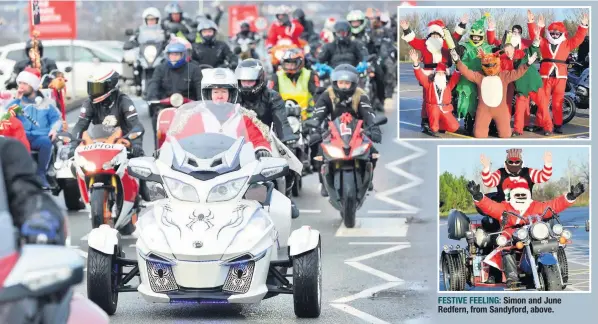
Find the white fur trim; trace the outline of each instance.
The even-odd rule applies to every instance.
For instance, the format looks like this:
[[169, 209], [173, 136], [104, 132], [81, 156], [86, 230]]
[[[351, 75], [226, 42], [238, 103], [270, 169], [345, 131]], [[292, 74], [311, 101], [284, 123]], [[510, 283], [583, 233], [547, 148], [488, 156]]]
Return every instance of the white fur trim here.
[[532, 44], [533, 47], [539, 47], [540, 45], [540, 40], [538, 39], [539, 40], [534, 40]]
[[427, 76], [431, 75], [434, 71], [435, 70], [429, 69], [423, 69], [422, 72]]
[[[545, 33], [545, 37], [550, 44], [555, 45], [559, 45], [566, 40], [565, 34], [564, 33], [557, 39], [552, 38], [552, 37], [549, 32], [548, 28], [546, 28]], [[557, 47], [557, 51], [554, 52], [558, 52], [558, 48]], [[554, 57], [554, 54], [553, 55]]]
[[465, 28], [462, 28], [458, 25], [456, 26], [454, 31], [458, 34], [460, 35], [464, 35], [466, 30]]
[[576, 202], [574, 201], [576, 200], [570, 200], [567, 198], [567, 194], [564, 194], [564, 196], [567, 201], [567, 202], [572, 203]]
[[502, 81], [499, 76], [485, 76], [482, 80], [480, 88], [481, 90], [481, 96], [485, 104], [492, 108], [498, 107], [502, 101], [503, 87]]
[[437, 25], [433, 25], [428, 27], [428, 35], [434, 32], [435, 32], [443, 36], [444, 34], [443, 28]]
[[416, 65], [418, 66], [413, 66], [414, 69], [421, 69], [421, 64]]
[[495, 28], [487, 28], [487, 31], [495, 31]]
[[405, 35], [401, 36], [402, 39], [408, 43], [414, 40], [416, 36], [414, 32], [413, 31], [409, 31], [411, 32]]
[[21, 71], [17, 77], [16, 82], [18, 83], [22, 82], [27, 84], [31, 86], [35, 92], [38, 90], [41, 82], [41, 79], [34, 74], [30, 72], [26, 71]]
[[589, 25], [585, 25], [581, 24], [579, 26], [583, 28], [588, 29], [589, 27]]
[[258, 152], [257, 151], [261, 149], [264, 150], [265, 150], [271, 153], [272, 152], [271, 149], [268, 148], [263, 146], [257, 146], [259, 147], [255, 147], [254, 150], [254, 151]]
[[442, 62], [442, 57], [443, 59], [442, 52], [434, 53], [431, 52], [433, 59], [433, 63], [438, 63]]

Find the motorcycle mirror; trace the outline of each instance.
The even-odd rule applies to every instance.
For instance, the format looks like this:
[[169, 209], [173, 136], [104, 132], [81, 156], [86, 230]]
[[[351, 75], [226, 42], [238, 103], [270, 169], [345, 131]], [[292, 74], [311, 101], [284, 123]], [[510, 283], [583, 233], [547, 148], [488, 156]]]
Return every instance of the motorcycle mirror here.
[[127, 29], [126, 28], [125, 33], [126, 36], [130, 36], [134, 35], [134, 33], [133, 29]]
[[65, 68], [65, 72], [70, 73], [72, 71], [72, 67], [68, 66], [70, 67], [67, 67]]
[[140, 157], [136, 158], [129, 159], [129, 164], [127, 170], [129, 174], [133, 177], [143, 180], [162, 184], [163, 182], [161, 176], [159, 175], [159, 171], [154, 163], [154, 158], [150, 157]]
[[260, 164], [259, 166], [261, 169], [260, 173], [252, 176], [249, 180], [248, 184], [253, 184], [263, 182], [273, 181], [281, 177], [286, 176], [289, 172], [289, 166], [287, 160], [284, 158], [264, 157], [260, 159]]

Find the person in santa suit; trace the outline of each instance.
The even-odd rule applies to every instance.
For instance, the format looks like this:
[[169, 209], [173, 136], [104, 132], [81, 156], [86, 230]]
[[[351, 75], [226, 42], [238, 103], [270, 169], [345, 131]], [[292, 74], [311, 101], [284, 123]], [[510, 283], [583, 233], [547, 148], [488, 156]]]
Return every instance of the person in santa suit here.
[[[545, 22], [542, 14], [538, 18], [538, 26], [542, 29], [540, 41], [540, 50], [542, 57], [540, 64], [540, 73], [543, 79], [544, 90], [549, 98], [552, 99], [552, 121], [548, 118], [544, 118], [545, 123], [551, 122], [547, 127], [557, 133], [562, 134], [563, 116], [562, 108], [568, 72], [568, 64], [566, 61], [570, 53], [580, 45], [584, 40], [588, 32], [589, 22], [589, 17], [587, 13], [583, 13], [581, 17], [579, 26], [575, 34], [572, 38], [568, 38], [566, 27], [562, 22], [553, 22], [545, 29]], [[530, 36], [535, 39], [535, 21], [534, 28], [530, 29]]]
[[[506, 43], [513, 45], [514, 48], [524, 50], [532, 45], [533, 41], [533, 38], [525, 39], [523, 37], [523, 32], [522, 25], [517, 25], [512, 26], [511, 30], [508, 34]], [[497, 37], [496, 32], [496, 25], [493, 19], [492, 20], [489, 16], [488, 20], [487, 36], [487, 40], [489, 44], [494, 46], [499, 47], [503, 45], [501, 39]], [[534, 17], [530, 10], [528, 10], [528, 22], [527, 26], [529, 30], [533, 28]]]
[[452, 90], [460, 80], [460, 72], [453, 73], [447, 82], [447, 68], [445, 64], [441, 62], [437, 64], [435, 72], [430, 75], [426, 75], [423, 71], [416, 49], [410, 49], [410, 57], [413, 62], [414, 72], [417, 80], [422, 86], [424, 90], [424, 98], [426, 113], [429, 119], [429, 134], [437, 138], [439, 130], [454, 132], [458, 130], [460, 126], [452, 113], [453, 108], [452, 103]]
[[[487, 197], [480, 190], [480, 185], [471, 180], [467, 185], [467, 189], [472, 196], [476, 207], [495, 220], [504, 225], [502, 234], [510, 240], [517, 228], [530, 223], [526, 223], [519, 218], [504, 212], [511, 212], [519, 215], [526, 219], [530, 216], [539, 216], [543, 215], [546, 209], [550, 207], [555, 213], [559, 213], [570, 207], [580, 195], [584, 193], [585, 189], [583, 184], [579, 183], [575, 186], [571, 186], [569, 192], [549, 201], [541, 202], [532, 200], [530, 189], [525, 181], [519, 182], [513, 182], [509, 187], [511, 193], [509, 200], [498, 203]], [[483, 262], [493, 267], [497, 268], [505, 273], [507, 288], [517, 288], [519, 283], [516, 260], [513, 252], [507, 251], [501, 253], [501, 250], [496, 249], [485, 258]], [[553, 213], [549, 212], [544, 215], [544, 220], [552, 219]], [[529, 218], [528, 222], [535, 223], [535, 219]], [[507, 216], [507, 220], [502, 218]]]
[[[435, 20], [428, 23], [428, 33], [425, 39], [417, 38], [414, 31], [410, 29], [408, 21], [403, 20], [399, 22], [404, 34], [400, 37], [412, 47], [422, 53], [422, 57], [423, 67], [422, 72], [427, 75], [432, 74], [438, 63], [443, 62], [446, 66], [450, 67], [452, 63], [446, 42], [444, 39], [444, 33], [443, 29], [447, 27], [442, 20]], [[460, 23], [456, 26], [452, 36], [453, 40], [458, 43], [466, 31], [466, 26], [469, 19], [467, 13], [461, 17]], [[426, 113], [425, 95], [422, 104], [421, 116], [422, 120], [422, 131], [429, 132], [429, 126], [428, 117]]]
[[512, 182], [516, 182], [525, 181], [532, 191], [534, 184], [547, 182], [552, 176], [552, 156], [551, 152], [545, 152], [543, 159], [545, 164], [541, 170], [522, 166], [524, 165], [522, 154], [522, 149], [512, 149], [506, 150], [507, 155], [504, 163], [504, 167], [498, 169], [491, 173], [490, 171], [491, 163], [489, 158], [483, 154], [479, 157], [482, 165], [482, 180], [485, 187], [492, 188], [497, 188], [496, 193], [489, 194], [490, 198], [498, 202], [509, 200], [509, 193], [508, 188]]
[[292, 13], [290, 7], [284, 5], [277, 8], [276, 15], [277, 20], [271, 25], [266, 38], [266, 48], [269, 49], [275, 46], [279, 40], [285, 39], [289, 39], [297, 46], [302, 48], [304, 44], [299, 40], [304, 30], [304, 28], [297, 19], [291, 19], [290, 17]]

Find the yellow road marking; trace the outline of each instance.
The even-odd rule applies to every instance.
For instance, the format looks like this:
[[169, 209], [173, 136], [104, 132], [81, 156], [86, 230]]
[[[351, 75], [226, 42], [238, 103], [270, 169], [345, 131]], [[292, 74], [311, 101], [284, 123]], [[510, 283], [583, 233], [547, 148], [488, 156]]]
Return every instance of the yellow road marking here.
[[589, 135], [589, 132], [581, 132], [583, 133], [566, 134], [554, 136], [547, 137], [550, 138], [562, 138], [574, 136], [585, 135]]
[[590, 128], [590, 126], [589, 125], [585, 125], [571, 122], [570, 122], [567, 124], [583, 127]]
[[474, 137], [461, 134], [449, 132], [444, 133], [447, 134], [453, 135], [458, 137], [467, 138], [474, 138]]

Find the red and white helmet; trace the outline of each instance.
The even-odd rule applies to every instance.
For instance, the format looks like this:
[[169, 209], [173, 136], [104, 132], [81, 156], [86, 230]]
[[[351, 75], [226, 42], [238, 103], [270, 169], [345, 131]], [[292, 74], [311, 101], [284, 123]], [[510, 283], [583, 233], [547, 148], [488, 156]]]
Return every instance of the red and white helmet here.
[[324, 29], [332, 31], [336, 22], [336, 19], [332, 17], [331, 17], [327, 19], [324, 25]]

